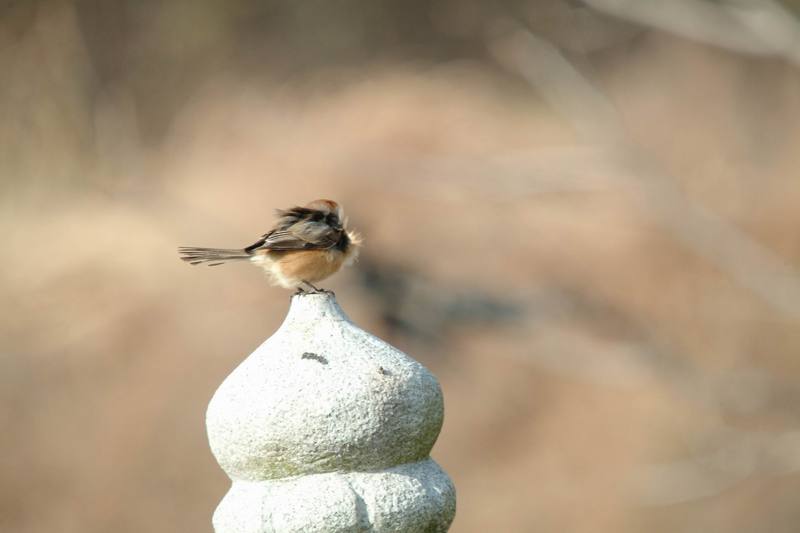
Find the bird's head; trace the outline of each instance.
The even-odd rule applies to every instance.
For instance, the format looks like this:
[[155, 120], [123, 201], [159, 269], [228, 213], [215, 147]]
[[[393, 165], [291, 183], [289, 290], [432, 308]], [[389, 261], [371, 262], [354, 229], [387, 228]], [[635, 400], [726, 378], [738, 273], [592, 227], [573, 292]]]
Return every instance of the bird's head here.
[[309, 203], [304, 207], [311, 212], [310, 216], [313, 221], [323, 222], [335, 229], [339, 230], [343, 229], [345, 220], [343, 210], [337, 202], [326, 199], [319, 199]]

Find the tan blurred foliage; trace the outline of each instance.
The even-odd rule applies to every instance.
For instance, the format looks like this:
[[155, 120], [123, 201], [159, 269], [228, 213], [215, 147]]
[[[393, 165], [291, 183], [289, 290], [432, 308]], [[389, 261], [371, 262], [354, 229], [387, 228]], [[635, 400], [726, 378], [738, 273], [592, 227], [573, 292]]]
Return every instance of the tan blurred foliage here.
[[287, 307], [288, 293], [267, 286], [261, 272], [246, 265], [193, 269], [177, 260], [177, 245], [247, 245], [270, 225], [273, 209], [325, 196], [339, 200], [367, 241], [364, 259], [328, 283], [355, 321], [421, 360], [439, 376], [445, 392], [447, 421], [433, 455], [453, 477], [459, 494], [454, 532], [794, 532], [800, 520], [800, 281], [800, 87], [795, 20], [775, 2], [756, 7], [684, 0], [653, 14], [637, 2], [475, 1], [356, 2], [148, 1], [0, 1], [0, 228], [3, 238], [0, 368], [0, 530], [18, 533], [211, 531], [210, 515], [229, 483], [207, 450], [203, 418], [206, 401], [231, 369], [277, 327]]

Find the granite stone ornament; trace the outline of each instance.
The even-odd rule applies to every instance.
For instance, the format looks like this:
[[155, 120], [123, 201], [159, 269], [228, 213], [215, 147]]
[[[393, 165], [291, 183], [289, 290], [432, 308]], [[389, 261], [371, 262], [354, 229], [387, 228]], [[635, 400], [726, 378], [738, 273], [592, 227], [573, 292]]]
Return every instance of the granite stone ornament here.
[[212, 452], [233, 483], [213, 515], [215, 533], [414, 532], [446, 532], [455, 514], [455, 488], [446, 473], [428, 456], [443, 423], [443, 397], [436, 378], [422, 365], [386, 343], [357, 327], [346, 317], [331, 293], [295, 294], [283, 325], [225, 379], [208, 405], [207, 426]]

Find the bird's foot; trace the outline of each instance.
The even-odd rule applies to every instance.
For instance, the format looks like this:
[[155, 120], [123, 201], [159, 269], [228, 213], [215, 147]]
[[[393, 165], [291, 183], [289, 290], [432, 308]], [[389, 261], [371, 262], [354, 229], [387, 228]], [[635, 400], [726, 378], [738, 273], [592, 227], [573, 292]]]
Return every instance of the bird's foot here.
[[[303, 294], [329, 294], [334, 295], [333, 291], [325, 289], [321, 289], [317, 287], [311, 283], [306, 281], [302, 281], [302, 285], [298, 289], [298, 294], [302, 293]], [[306, 291], [302, 286], [305, 285], [310, 287], [311, 291]]]
[[318, 288], [311, 283], [307, 281], [303, 280], [302, 282], [301, 280], [301, 287], [304, 285], [310, 288], [312, 290], [308, 291], [304, 291], [304, 292], [315, 293], [319, 293], [320, 291]]

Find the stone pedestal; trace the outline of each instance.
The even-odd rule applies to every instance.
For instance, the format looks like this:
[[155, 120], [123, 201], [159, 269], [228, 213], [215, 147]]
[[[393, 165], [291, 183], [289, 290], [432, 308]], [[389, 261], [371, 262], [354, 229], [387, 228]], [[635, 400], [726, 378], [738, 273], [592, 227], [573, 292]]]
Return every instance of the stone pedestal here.
[[354, 532], [446, 532], [455, 514], [455, 490], [449, 478], [428, 455], [442, 426], [443, 402], [438, 380], [423, 366], [396, 349], [354, 325], [343, 313], [332, 294], [294, 295], [288, 315], [279, 329], [227, 377], [211, 400], [207, 413], [207, 427], [212, 452], [234, 483], [213, 516], [215, 533]]

